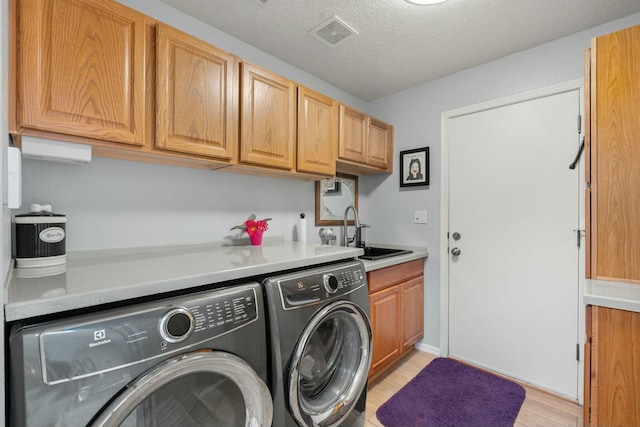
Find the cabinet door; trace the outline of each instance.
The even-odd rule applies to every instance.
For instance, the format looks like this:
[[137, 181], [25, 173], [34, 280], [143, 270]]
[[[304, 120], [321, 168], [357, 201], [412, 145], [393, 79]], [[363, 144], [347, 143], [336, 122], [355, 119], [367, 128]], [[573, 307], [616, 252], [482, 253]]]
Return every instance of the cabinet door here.
[[340, 104], [340, 124], [339, 147], [339, 157], [344, 159], [362, 163], [366, 163], [366, 149], [368, 134], [368, 118], [365, 114]]
[[145, 64], [145, 16], [113, 1], [99, 0], [90, 1], [70, 0], [31, 0], [16, 2], [18, 47], [15, 70], [17, 74], [16, 102], [18, 111], [11, 124], [19, 133], [27, 133], [32, 130], [97, 139], [140, 146], [144, 144], [145, 118], [144, 110]]
[[590, 392], [591, 406], [591, 425], [598, 426], [640, 426], [640, 313], [594, 306], [591, 313], [592, 334], [591, 339], [591, 388]]
[[294, 169], [294, 154], [296, 129], [295, 84], [289, 80], [243, 61], [241, 65], [242, 73], [241, 96], [241, 141], [240, 158], [241, 162], [251, 164], [290, 170]]
[[335, 100], [304, 87], [298, 87], [298, 124], [297, 147], [297, 171], [315, 173], [334, 176], [336, 171], [336, 160], [338, 141], [338, 106]]
[[402, 344], [400, 335], [402, 318], [401, 317], [401, 301], [400, 286], [395, 286], [370, 294], [369, 300], [373, 337], [373, 347], [371, 375], [386, 364], [390, 362], [401, 353], [401, 348]]
[[640, 194], [640, 144], [638, 138], [640, 130], [640, 25], [594, 39], [591, 54], [595, 56], [595, 70], [592, 69], [591, 79], [595, 79], [595, 100], [591, 104], [591, 114], [597, 117], [592, 123], [591, 142], [594, 161], [592, 168], [592, 236], [595, 241], [592, 251], [592, 269], [595, 265], [594, 279], [614, 279], [640, 283]]
[[237, 126], [238, 62], [235, 56], [220, 50], [196, 38], [168, 26], [159, 24], [157, 30], [157, 73], [156, 118], [157, 123], [156, 146], [163, 149], [230, 160], [235, 160], [237, 156]]
[[423, 337], [423, 291], [424, 285], [423, 275], [401, 284], [402, 294], [402, 302], [401, 306], [403, 319], [403, 343], [402, 347], [403, 351], [411, 347]]
[[386, 123], [372, 118], [370, 119], [367, 155], [366, 164], [383, 169], [388, 172], [392, 171], [392, 150], [393, 138], [393, 127]]

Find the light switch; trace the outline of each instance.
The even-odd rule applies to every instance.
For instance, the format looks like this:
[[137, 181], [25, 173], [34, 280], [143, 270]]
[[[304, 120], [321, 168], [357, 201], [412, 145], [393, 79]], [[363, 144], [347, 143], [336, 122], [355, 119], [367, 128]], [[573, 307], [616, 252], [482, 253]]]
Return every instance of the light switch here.
[[415, 211], [414, 219], [414, 223], [417, 224], [426, 224], [427, 222], [427, 211], [425, 210], [421, 210], [419, 211]]

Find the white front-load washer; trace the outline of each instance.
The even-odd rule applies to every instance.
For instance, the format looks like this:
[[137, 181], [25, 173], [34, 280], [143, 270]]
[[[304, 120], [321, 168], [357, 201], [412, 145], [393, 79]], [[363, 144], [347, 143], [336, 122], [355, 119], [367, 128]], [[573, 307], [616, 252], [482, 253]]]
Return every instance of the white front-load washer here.
[[272, 419], [272, 399], [267, 386], [267, 344], [262, 288], [257, 282], [114, 308], [32, 323], [23, 322], [10, 325], [8, 394], [9, 424], [14, 427], [113, 427], [117, 426], [136, 427], [269, 427]]

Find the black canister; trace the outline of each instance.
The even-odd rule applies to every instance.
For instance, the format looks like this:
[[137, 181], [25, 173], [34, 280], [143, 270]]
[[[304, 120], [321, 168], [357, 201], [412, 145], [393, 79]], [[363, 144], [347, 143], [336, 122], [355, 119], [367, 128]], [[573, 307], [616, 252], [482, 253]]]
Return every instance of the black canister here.
[[31, 213], [15, 215], [16, 231], [16, 263], [18, 268], [43, 267], [66, 263], [66, 225], [67, 219], [65, 215], [53, 213], [50, 205], [31, 204]]

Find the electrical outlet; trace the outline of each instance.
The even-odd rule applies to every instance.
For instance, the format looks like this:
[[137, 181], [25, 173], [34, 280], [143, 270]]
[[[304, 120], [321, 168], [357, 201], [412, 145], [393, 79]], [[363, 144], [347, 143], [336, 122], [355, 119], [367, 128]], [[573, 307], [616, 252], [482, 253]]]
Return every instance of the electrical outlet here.
[[421, 211], [415, 211], [414, 218], [414, 223], [417, 224], [426, 224], [427, 222], [427, 213], [426, 209]]

